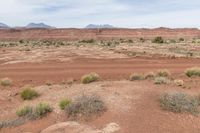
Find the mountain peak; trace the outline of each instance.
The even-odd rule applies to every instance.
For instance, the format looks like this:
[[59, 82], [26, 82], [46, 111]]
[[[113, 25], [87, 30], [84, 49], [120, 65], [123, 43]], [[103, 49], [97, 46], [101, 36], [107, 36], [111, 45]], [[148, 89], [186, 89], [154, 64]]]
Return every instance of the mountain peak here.
[[94, 24], [90, 24], [88, 25], [84, 28], [89, 29], [103, 28], [116, 28], [114, 26], [107, 24], [100, 25], [102, 24], [98, 25]]
[[28, 28], [55, 28], [53, 27], [43, 23], [30, 23], [25, 27]]
[[3, 23], [0, 23], [0, 29], [5, 28], [9, 28], [9, 26]]

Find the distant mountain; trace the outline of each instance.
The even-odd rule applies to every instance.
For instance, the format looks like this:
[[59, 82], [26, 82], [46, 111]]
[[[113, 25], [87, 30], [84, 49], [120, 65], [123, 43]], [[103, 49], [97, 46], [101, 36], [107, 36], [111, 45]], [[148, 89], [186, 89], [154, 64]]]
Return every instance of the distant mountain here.
[[103, 28], [116, 28], [113, 26], [108, 24], [100, 25], [90, 24], [84, 28], [89, 29]]
[[24, 27], [27, 28], [46, 28], [44, 29], [52, 28], [56, 28], [51, 26], [50, 26], [43, 23], [30, 23], [26, 26]]
[[3, 23], [0, 23], [0, 29], [9, 28], [9, 26]]

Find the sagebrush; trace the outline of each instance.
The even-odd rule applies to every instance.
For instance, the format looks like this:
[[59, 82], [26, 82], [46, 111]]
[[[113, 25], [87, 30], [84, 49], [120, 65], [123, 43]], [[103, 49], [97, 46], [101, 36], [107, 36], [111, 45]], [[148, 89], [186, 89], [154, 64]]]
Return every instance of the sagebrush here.
[[87, 118], [91, 116], [92, 115], [96, 115], [100, 114], [104, 111], [105, 111], [106, 108], [104, 103], [99, 97], [95, 95], [91, 96], [89, 96], [83, 95], [79, 97], [65, 108], [66, 112], [67, 113], [69, 117], [74, 117], [81, 116]]

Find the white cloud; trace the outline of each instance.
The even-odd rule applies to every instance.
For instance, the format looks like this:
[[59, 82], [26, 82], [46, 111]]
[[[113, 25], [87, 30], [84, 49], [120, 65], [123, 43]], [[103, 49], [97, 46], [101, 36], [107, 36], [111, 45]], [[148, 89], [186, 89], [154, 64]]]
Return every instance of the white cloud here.
[[125, 1], [117, 0], [9, 0], [3, 1], [0, 1], [0, 21], [8, 24], [12, 26], [18, 25], [20, 26], [25, 25], [30, 22], [44, 22], [51, 25], [59, 27], [83, 27], [89, 23], [93, 23], [100, 24], [107, 23], [115, 25], [119, 27], [158, 27], [162, 26], [173, 27], [196, 27], [200, 26], [200, 18], [197, 17], [200, 13], [200, 8], [199, 10], [200, 2], [197, 0], [178, 0], [174, 1], [164, 0], [123, 0]]

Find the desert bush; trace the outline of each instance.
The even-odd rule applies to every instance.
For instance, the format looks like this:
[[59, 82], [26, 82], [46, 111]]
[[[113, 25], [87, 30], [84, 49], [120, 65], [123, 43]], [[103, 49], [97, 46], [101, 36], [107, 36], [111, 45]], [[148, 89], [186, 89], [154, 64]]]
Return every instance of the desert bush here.
[[157, 37], [153, 39], [152, 42], [153, 43], [164, 43], [164, 39], [161, 37]]
[[182, 80], [174, 80], [174, 84], [177, 86], [183, 86], [184, 85], [184, 81]]
[[182, 42], [186, 39], [183, 38], [179, 38], [179, 42]]
[[141, 43], [145, 42], [145, 39], [144, 38], [140, 38], [140, 42], [143, 42]]
[[104, 103], [99, 97], [94, 95], [93, 96], [89, 96], [83, 95], [82, 96], [77, 98], [78, 99], [74, 99], [76, 100], [70, 104], [65, 108], [66, 112], [70, 118], [71, 116], [73, 117], [82, 116], [87, 118], [88, 117], [92, 115], [97, 115], [101, 113], [106, 110]]
[[33, 113], [33, 108], [29, 106], [26, 106], [22, 108], [17, 111], [16, 114], [20, 117], [22, 117], [30, 115]]
[[185, 74], [189, 77], [195, 76], [199, 76], [200, 78], [200, 67], [195, 67], [193, 68], [187, 69], [185, 72]]
[[145, 74], [144, 77], [146, 79], [152, 79], [156, 76], [154, 72], [149, 72]]
[[111, 46], [112, 44], [111, 40], [110, 42], [109, 40], [106, 44], [106, 46]]
[[164, 69], [163, 70], [159, 70], [157, 73], [157, 76], [162, 77], [166, 77], [170, 76], [170, 72], [168, 70]]
[[86, 40], [78, 41], [81, 43], [94, 43], [96, 41], [93, 39], [88, 39], [90, 40]]
[[39, 96], [39, 94], [34, 90], [30, 88], [27, 88], [23, 90], [20, 95], [22, 96], [20, 97], [24, 100], [30, 100], [35, 97]]
[[185, 56], [190, 57], [194, 56], [194, 53], [190, 51], [185, 54], [187, 55]]
[[23, 107], [23, 108], [18, 110], [16, 113], [19, 117], [24, 117], [30, 120], [31, 119], [35, 119], [40, 118], [47, 114], [48, 113], [52, 112], [52, 109], [48, 104], [44, 103], [39, 103], [39, 104], [35, 106], [37, 107], [32, 108], [34, 107], [27, 106]]
[[4, 78], [0, 80], [0, 83], [1, 85], [7, 87], [5, 86], [10, 86], [12, 84], [12, 80], [8, 78]]
[[22, 43], [20, 44], [24, 43], [24, 40], [19, 40], [19, 43]]
[[142, 74], [134, 73], [130, 75], [129, 80], [131, 81], [140, 80], [144, 79], [144, 76]]
[[44, 103], [39, 103], [35, 108], [35, 116], [39, 118], [40, 118], [47, 114], [48, 113], [52, 112], [52, 109], [48, 104]]
[[197, 113], [198, 111], [198, 106], [199, 104], [197, 99], [196, 98], [184, 93], [180, 92], [175, 92], [177, 93], [165, 93], [161, 95], [160, 100], [160, 105], [163, 109], [178, 113], [183, 112]]
[[24, 124], [27, 120], [28, 119], [20, 118], [16, 118], [14, 119], [2, 121], [0, 121], [0, 131], [1, 129], [1, 128], [5, 128], [18, 126]]
[[157, 77], [154, 79], [154, 83], [157, 84], [166, 84], [170, 83], [170, 80], [168, 78], [164, 77]]
[[200, 104], [200, 95], [199, 93], [196, 97], [196, 101], [197, 99], [199, 106]]
[[81, 81], [83, 84], [87, 84], [98, 80], [99, 79], [99, 75], [96, 73], [89, 73], [91, 74], [87, 74], [83, 76], [82, 75]]
[[45, 84], [48, 86], [51, 86], [52, 84], [52, 82], [48, 81], [47, 80]]
[[168, 41], [171, 43], [176, 43], [176, 40], [172, 39]]
[[64, 110], [71, 102], [71, 101], [67, 99], [63, 99], [65, 100], [61, 100], [59, 103], [59, 106], [61, 110]]
[[133, 40], [129, 39], [128, 42], [129, 43], [133, 43]]

